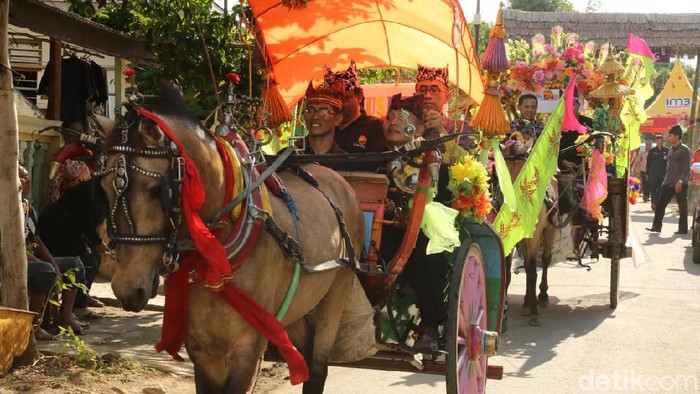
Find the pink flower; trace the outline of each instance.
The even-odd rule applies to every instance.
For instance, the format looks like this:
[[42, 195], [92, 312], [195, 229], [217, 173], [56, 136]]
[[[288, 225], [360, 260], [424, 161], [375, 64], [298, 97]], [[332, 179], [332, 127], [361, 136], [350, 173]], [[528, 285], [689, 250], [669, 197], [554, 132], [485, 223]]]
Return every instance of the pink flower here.
[[556, 50], [554, 46], [550, 44], [545, 44], [544, 46], [544, 50], [548, 53], [552, 53], [556, 52]]
[[544, 83], [545, 74], [544, 71], [540, 70], [538, 70], [534, 72], [532, 77], [534, 81], [538, 84], [543, 85]]

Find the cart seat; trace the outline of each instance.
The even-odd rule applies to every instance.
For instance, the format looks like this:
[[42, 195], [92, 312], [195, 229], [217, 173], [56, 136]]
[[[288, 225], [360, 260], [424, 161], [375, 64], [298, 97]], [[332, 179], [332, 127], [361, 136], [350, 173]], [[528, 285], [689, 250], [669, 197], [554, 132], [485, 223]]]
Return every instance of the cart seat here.
[[384, 212], [389, 181], [387, 175], [367, 172], [344, 172], [338, 171], [353, 188], [365, 218], [365, 234], [363, 247], [361, 256], [366, 264], [376, 265], [378, 260], [377, 253], [380, 247], [381, 237], [382, 221], [384, 217]]

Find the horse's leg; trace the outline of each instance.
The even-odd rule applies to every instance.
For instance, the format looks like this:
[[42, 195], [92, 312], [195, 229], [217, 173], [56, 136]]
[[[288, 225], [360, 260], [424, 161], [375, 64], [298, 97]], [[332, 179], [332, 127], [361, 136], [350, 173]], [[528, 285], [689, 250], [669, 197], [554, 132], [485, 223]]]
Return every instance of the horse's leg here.
[[[217, 295], [213, 294], [198, 284], [192, 284], [191, 288], [189, 329], [186, 341], [186, 349], [195, 367], [195, 384], [197, 393], [219, 393], [234, 394], [247, 393], [251, 389], [259, 367], [259, 362], [265, 348], [266, 340], [259, 334], [239, 315], [228, 311], [231, 307]], [[230, 330], [235, 326], [235, 332]]]
[[543, 245], [542, 268], [542, 277], [539, 288], [540, 292], [538, 296], [539, 306], [544, 308], [548, 306], [549, 302], [548, 295], [548, 269], [551, 263], [552, 257], [552, 249], [556, 235], [556, 231], [554, 227], [548, 225], [543, 234]]
[[303, 386], [303, 394], [310, 394], [323, 393], [328, 371], [328, 361], [334, 346], [340, 323], [341, 318], [355, 274], [351, 269], [343, 268], [338, 271], [335, 279], [329, 290], [316, 308], [316, 319], [313, 338], [312, 359], [309, 365], [310, 378]]
[[526, 290], [521, 312], [522, 316], [529, 316], [537, 313], [537, 301], [536, 297], [537, 275], [537, 270], [536, 261], [537, 251], [534, 245], [533, 238], [524, 240], [520, 249], [524, 264], [524, 268], [526, 275]]

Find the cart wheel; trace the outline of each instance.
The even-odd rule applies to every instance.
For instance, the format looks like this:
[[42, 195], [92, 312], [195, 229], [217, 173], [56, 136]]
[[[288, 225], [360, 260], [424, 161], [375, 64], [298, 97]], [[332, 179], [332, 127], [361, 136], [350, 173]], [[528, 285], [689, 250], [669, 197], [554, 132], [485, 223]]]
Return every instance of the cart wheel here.
[[610, 224], [609, 222], [610, 229], [609, 236], [610, 244], [612, 248], [611, 255], [611, 271], [610, 294], [610, 306], [613, 310], [617, 307], [618, 301], [619, 274], [621, 249], [623, 246], [621, 243], [622, 227], [621, 223], [623, 214], [621, 197], [618, 193], [611, 196], [612, 211], [609, 218]]
[[494, 355], [498, 344], [498, 333], [487, 331], [487, 309], [486, 286], [483, 257], [480, 249], [476, 243], [462, 245], [455, 261], [452, 274], [449, 298], [449, 317], [447, 325], [446, 360], [447, 394], [474, 393], [483, 393], [485, 389], [487, 366], [487, 355]]

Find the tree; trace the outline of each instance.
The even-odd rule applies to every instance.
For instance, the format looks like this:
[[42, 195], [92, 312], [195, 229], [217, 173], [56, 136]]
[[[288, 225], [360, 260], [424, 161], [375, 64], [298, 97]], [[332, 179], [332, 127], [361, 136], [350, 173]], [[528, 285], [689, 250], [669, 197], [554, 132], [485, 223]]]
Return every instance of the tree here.
[[584, 9], [584, 12], [596, 12], [600, 9], [601, 5], [601, 0], [588, 0]]
[[241, 77], [243, 87], [248, 85], [252, 77], [255, 88], [254, 94], [259, 93], [260, 76], [249, 68], [249, 60], [253, 55], [254, 42], [250, 10], [239, 5], [234, 7], [230, 14], [225, 15], [212, 11], [212, 0], [151, 0], [147, 1], [119, 0], [101, 0], [95, 3], [89, 0], [69, 0], [71, 11], [112, 28], [146, 40], [148, 50], [154, 56], [157, 66], [143, 64], [135, 65], [137, 82], [142, 93], [157, 94], [160, 81], [166, 79], [181, 86], [186, 100], [194, 112], [203, 118], [217, 106], [217, 96], [224, 87], [225, 75], [230, 72], [237, 72]]
[[[8, 46], [9, 0], [0, 0], [0, 63], [1, 67], [0, 72], [0, 305], [12, 308], [24, 310], [28, 310], [27, 265], [19, 187], [18, 166], [19, 153], [18, 124]], [[32, 334], [30, 338], [30, 343], [23, 357], [23, 363], [29, 363], [38, 356]]]
[[511, 0], [509, 8], [516, 10], [529, 11], [558, 12], [573, 12], [574, 10], [572, 3], [567, 0]]

